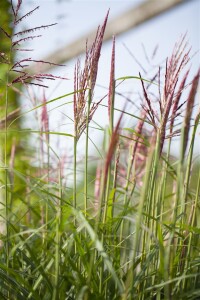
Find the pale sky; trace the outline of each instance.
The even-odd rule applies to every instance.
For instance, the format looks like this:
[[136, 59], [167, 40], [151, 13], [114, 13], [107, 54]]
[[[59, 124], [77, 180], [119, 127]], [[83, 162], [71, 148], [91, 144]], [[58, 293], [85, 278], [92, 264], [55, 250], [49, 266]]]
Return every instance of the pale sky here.
[[[198, 51], [200, 50], [200, 0], [190, 0], [174, 9], [146, 23], [119, 36], [116, 36], [116, 77], [132, 75], [137, 76], [141, 69], [130, 54], [125, 47], [126, 46], [129, 50], [146, 69], [151, 68], [147, 62], [143, 48], [150, 57], [156, 45], [159, 46], [154, 64], [162, 62], [171, 54], [174, 44], [181, 36], [187, 32], [187, 38], [192, 48], [192, 53], [196, 53], [192, 61], [193, 66], [191, 72], [194, 73], [198, 69], [200, 60], [200, 55]], [[109, 7], [110, 11], [109, 19], [111, 19], [133, 6], [138, 4], [141, 0], [123, 1], [117, 0], [113, 1], [97, 0], [89, 1], [73, 0], [69, 1], [65, 0], [24, 0], [22, 14], [39, 5], [40, 9], [24, 21], [26, 27], [31, 27], [49, 24], [57, 22], [56, 26], [37, 33], [44, 35], [40, 39], [34, 40], [30, 43], [30, 47], [36, 50], [31, 54], [32, 58], [41, 59], [54, 51], [69, 43], [93, 29], [102, 23]], [[61, 95], [71, 92], [73, 89], [73, 73], [75, 60], [66, 63], [66, 67], [62, 68], [55, 68], [52, 72], [57, 75], [69, 77], [68, 81], [53, 83], [46, 92], [48, 100]], [[106, 42], [103, 47], [99, 67], [98, 84], [107, 87], [109, 83], [110, 61], [112, 42]], [[50, 118], [51, 130], [57, 130], [59, 125], [69, 123], [66, 120], [66, 115], [72, 116], [72, 109], [69, 105], [56, 110], [51, 111]], [[129, 95], [134, 102], [134, 95], [137, 95], [137, 82], [132, 81], [125, 84], [118, 90], [125, 95]], [[95, 120], [104, 126], [108, 123], [106, 110], [101, 109], [96, 115]], [[97, 88], [95, 95], [97, 100], [106, 93], [106, 89]], [[124, 98], [116, 97], [116, 107], [123, 107]], [[102, 138], [94, 131], [92, 138], [95, 143]], [[61, 130], [70, 130], [70, 127], [60, 126]], [[65, 147], [66, 143], [61, 141], [59, 147]], [[135, 114], [136, 108], [128, 106]], [[28, 105], [22, 101], [26, 111]], [[49, 108], [53, 109], [56, 105], [55, 103]], [[65, 99], [62, 103], [69, 101], [69, 99]], [[128, 124], [128, 120], [123, 121]]]

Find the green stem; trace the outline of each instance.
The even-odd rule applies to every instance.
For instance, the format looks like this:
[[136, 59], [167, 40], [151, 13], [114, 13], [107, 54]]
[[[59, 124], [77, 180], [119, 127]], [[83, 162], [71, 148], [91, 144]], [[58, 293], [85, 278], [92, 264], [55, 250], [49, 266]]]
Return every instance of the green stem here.
[[[190, 145], [190, 149], [188, 157], [186, 173], [184, 184], [184, 188], [183, 203], [184, 205], [187, 201], [189, 185], [191, 174], [191, 170], [193, 154], [195, 138], [197, 129], [199, 124], [200, 114], [198, 114], [195, 121], [195, 125], [193, 129], [191, 141]], [[185, 257], [182, 258], [182, 271], [188, 272], [187, 271], [188, 266], [189, 262], [189, 259], [191, 251], [192, 245], [191, 247], [192, 238], [193, 234], [191, 233], [189, 237], [188, 246], [187, 248], [187, 245], [183, 245], [184, 249], [185, 247], [185, 253], [186, 251]], [[191, 219], [189, 216], [189, 220], [187, 220], [188, 225], [193, 227], [194, 225], [195, 215], [197, 204], [198, 195], [200, 178], [200, 173], [199, 171], [199, 175], [197, 187], [197, 191], [195, 199], [195, 204], [190, 203], [190, 207], [192, 204], [191, 213]], [[183, 282], [183, 290], [186, 286], [186, 279], [184, 279]], [[182, 208], [184, 214], [186, 211], [185, 204]], [[185, 222], [182, 223], [186, 223], [186, 217], [184, 219]], [[187, 238], [186, 236], [186, 240], [185, 244], [187, 242]]]
[[[50, 176], [49, 172], [50, 168], [50, 135], [48, 135], [47, 141], [48, 145], [47, 143], [48, 147], [47, 154], [48, 155], [47, 166], [48, 170], [46, 171], [48, 172], [47, 175], [48, 188], [47, 191], [49, 194], [49, 190]], [[47, 238], [48, 229], [48, 225], [47, 225], [49, 221], [49, 215], [48, 211], [49, 207], [49, 203], [47, 202], [46, 205], [45, 212], [46, 232], [46, 236]], [[49, 197], [48, 196], [47, 201], [48, 201], [49, 201]], [[47, 242], [46, 245], [47, 247]]]
[[[112, 83], [113, 91], [111, 97], [110, 109], [109, 122], [109, 133], [108, 131], [109, 137], [109, 144], [110, 142], [112, 138], [114, 122], [114, 110], [115, 92], [115, 80], [113, 80]], [[106, 193], [105, 197], [104, 210], [103, 222], [105, 225], [107, 218], [107, 214], [109, 207], [108, 209], [109, 201], [110, 188], [111, 176], [111, 166], [109, 166], [108, 170], [106, 186]], [[108, 149], [109, 147], [109, 145], [108, 144]], [[113, 206], [113, 203], [112, 204]]]
[[76, 210], [77, 202], [76, 198], [77, 190], [77, 184], [76, 180], [78, 179], [76, 178], [77, 172], [77, 139], [75, 134], [74, 139], [74, 154], [73, 169], [73, 174], [74, 172], [73, 177], [73, 206]]
[[140, 198], [137, 216], [135, 227], [135, 235], [133, 247], [133, 252], [131, 262], [131, 267], [130, 267], [128, 272], [127, 273], [127, 279], [125, 285], [125, 292], [121, 300], [132, 299], [130, 295], [132, 288], [133, 290], [133, 286], [135, 283], [135, 272], [133, 268], [134, 264], [135, 264], [137, 255], [140, 247], [140, 242], [142, 239], [141, 224], [143, 215], [143, 211], [144, 205], [146, 201], [149, 188], [149, 184], [151, 175], [152, 165], [153, 153], [150, 153], [147, 160], [146, 170], [145, 171], [144, 184], [142, 190], [141, 198]]
[[200, 113], [199, 113], [196, 118], [194, 128], [193, 126], [193, 130], [191, 140], [189, 153], [188, 157], [186, 173], [184, 185], [184, 190], [183, 201], [182, 205], [183, 205], [182, 209], [182, 213], [185, 213], [185, 204], [187, 200], [188, 191], [190, 179], [191, 173], [192, 160], [193, 156], [194, 145], [196, 133], [199, 123], [200, 117]]
[[[59, 286], [60, 268], [61, 249], [61, 242], [60, 244], [61, 238], [61, 231], [62, 215], [62, 200], [58, 200], [57, 207], [56, 224], [56, 228], [55, 247], [55, 280], [52, 298], [52, 300], [56, 300], [59, 299]], [[62, 188], [61, 169], [59, 172], [59, 199], [62, 199]]]
[[[166, 161], [164, 164], [163, 168], [166, 168], [166, 170], [164, 170], [163, 180], [164, 182], [163, 186], [162, 199], [162, 207], [160, 215], [161, 216], [160, 221], [162, 225], [163, 222], [163, 218], [162, 214], [164, 206], [165, 194], [166, 194], [167, 178], [168, 170], [167, 161], [168, 163], [170, 158], [171, 144], [171, 139], [169, 139], [167, 154]], [[164, 256], [165, 254], [164, 260], [164, 264], [163, 277], [164, 281], [167, 281], [169, 279], [170, 261], [171, 242], [169, 242], [164, 250]], [[164, 299], [166, 300], [170, 298], [170, 290], [169, 285], [165, 285], [164, 290]]]
[[111, 167], [109, 167], [108, 172], [107, 178], [106, 189], [105, 197], [104, 206], [103, 222], [103, 224], [106, 224], [107, 219], [107, 215], [109, 202], [109, 195], [110, 189], [111, 173]]
[[88, 96], [87, 112], [86, 117], [86, 136], [85, 153], [85, 164], [84, 183], [84, 211], [85, 217], [87, 214], [87, 210], [88, 204], [87, 206], [88, 198], [88, 151], [89, 133], [89, 119], [90, 109], [90, 105], [92, 101], [92, 93], [91, 89], [89, 89]]
[[[127, 157], [130, 157], [128, 164], [128, 168], [126, 180], [126, 185], [124, 189], [125, 189], [124, 199], [123, 208], [124, 208], [123, 215], [126, 215], [126, 211], [128, 206], [128, 190], [130, 179], [131, 172], [133, 163], [133, 159], [132, 150], [133, 144], [129, 152], [129, 156]], [[124, 227], [124, 220], [122, 217], [121, 221], [120, 234], [120, 242], [122, 242]]]
[[[8, 191], [8, 175], [7, 156], [8, 139], [7, 132], [7, 124], [8, 106], [8, 87], [6, 84], [5, 108], [5, 138], [4, 143], [5, 141], [4, 159], [5, 177], [5, 214], [6, 232], [6, 241], [5, 245], [6, 249], [6, 264], [8, 269], [9, 267], [9, 255], [10, 251], [9, 246], [10, 241], [9, 240], [10, 235], [9, 230], [9, 216], [10, 208], [9, 210]], [[7, 73], [7, 77], [6, 81], [8, 85], [9, 79], [9, 70]]]

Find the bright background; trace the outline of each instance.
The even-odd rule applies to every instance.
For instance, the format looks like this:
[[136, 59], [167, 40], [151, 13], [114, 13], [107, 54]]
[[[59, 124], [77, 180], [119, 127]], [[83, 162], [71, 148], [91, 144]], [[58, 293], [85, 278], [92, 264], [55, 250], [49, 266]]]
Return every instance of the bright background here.
[[[130, 75], [138, 76], [139, 70], [144, 77], [144, 73], [136, 62], [133, 56], [137, 59], [146, 70], [155, 70], [159, 63], [164, 62], [167, 56], [170, 56], [176, 41], [180, 39], [181, 35], [187, 33], [187, 37], [189, 44], [192, 48], [191, 54], [195, 54], [192, 59], [191, 77], [196, 72], [199, 66], [200, 58], [199, 50], [200, 48], [200, 0], [190, 0], [183, 4], [119, 36], [116, 36], [116, 78]], [[95, 28], [102, 23], [108, 9], [110, 8], [109, 21], [113, 18], [132, 7], [138, 5], [142, 0], [122, 1], [99, 1], [95, 0], [91, 1], [43, 0], [28, 0], [23, 2], [23, 14], [39, 5], [40, 9], [35, 12], [32, 16], [24, 20], [23, 25], [27, 28], [43, 25], [50, 24], [57, 22], [57, 25], [46, 30], [38, 32], [42, 37], [29, 43], [28, 48], [34, 48], [34, 52], [27, 56], [37, 59], [41, 59], [66, 45]], [[73, 79], [74, 65], [77, 58], [66, 63], [66, 67], [55, 68], [50, 71], [54, 74], [67, 77], [70, 80], [61, 82], [57, 81], [49, 84], [49, 89], [45, 91], [47, 100], [73, 91]], [[73, 117], [73, 110], [72, 106], [68, 105], [55, 109], [55, 107], [73, 98], [61, 100], [49, 106], [50, 116], [50, 124], [51, 130], [58, 130], [73, 133], [73, 127], [67, 116]], [[98, 100], [106, 94], [109, 83], [110, 63], [112, 41], [104, 42], [101, 58], [99, 64], [99, 70], [97, 82], [98, 85], [95, 94], [95, 100]], [[139, 113], [135, 105], [138, 101], [138, 81], [131, 80], [126, 82], [116, 90], [125, 96], [130, 98], [133, 103], [129, 103], [127, 110], [132, 113]], [[53, 146], [57, 151], [66, 151], [66, 147], [70, 153], [72, 148], [71, 143], [64, 138], [59, 140], [52, 138]], [[100, 108], [95, 117], [95, 121], [99, 123], [104, 127], [108, 123], [107, 112], [105, 108]], [[102, 136], [99, 131], [91, 129], [90, 134], [91, 139], [96, 143], [102, 140]], [[116, 107], [123, 108], [125, 100], [124, 97], [116, 96]], [[150, 59], [154, 50], [158, 44], [158, 49], [155, 60], [151, 60], [151, 64], [147, 61], [146, 54]], [[32, 104], [27, 102], [22, 99], [22, 105], [24, 109], [30, 108]], [[29, 117], [25, 125], [33, 127], [34, 121]], [[130, 119], [126, 117], [123, 122], [128, 126], [132, 126]], [[174, 153], [178, 156], [178, 147], [174, 144]], [[37, 101], [41, 101], [39, 94], [36, 88]], [[80, 58], [82, 62], [84, 58], [82, 54]], [[154, 0], [155, 5], [160, 0]], [[91, 146], [91, 151], [95, 150]], [[116, 112], [116, 121], [118, 116]], [[106, 98], [104, 102], [106, 105]]]

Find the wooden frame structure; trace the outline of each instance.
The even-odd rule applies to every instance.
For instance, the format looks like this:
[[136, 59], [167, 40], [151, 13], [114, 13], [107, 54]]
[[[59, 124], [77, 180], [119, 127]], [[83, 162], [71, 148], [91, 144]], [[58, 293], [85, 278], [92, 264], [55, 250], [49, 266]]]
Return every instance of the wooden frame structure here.
[[[185, 3], [190, 0], [146, 0], [136, 7], [135, 7], [124, 13], [120, 16], [108, 22], [104, 38], [104, 41], [111, 39], [113, 35], [119, 35], [142, 24], [151, 19], [170, 10], [179, 5]], [[71, 43], [58, 50], [44, 58], [41, 60], [52, 62], [56, 64], [62, 64], [85, 52], [85, 43], [87, 39], [89, 46], [96, 33], [96, 29], [95, 29]], [[41, 64], [39, 68], [40, 72], [45, 72], [52, 68], [54, 65]]]

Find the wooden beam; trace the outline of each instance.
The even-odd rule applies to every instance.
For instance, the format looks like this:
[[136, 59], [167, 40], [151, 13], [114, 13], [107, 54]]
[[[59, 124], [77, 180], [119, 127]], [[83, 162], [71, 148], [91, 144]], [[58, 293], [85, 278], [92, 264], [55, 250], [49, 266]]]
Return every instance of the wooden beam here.
[[[190, 0], [148, 0], [124, 13], [120, 16], [108, 22], [104, 38], [104, 41], [111, 39], [113, 35], [119, 35], [142, 24], [147, 21], [173, 8], [178, 5], [182, 4]], [[56, 51], [43, 59], [41, 60], [52, 62], [58, 64], [62, 64], [70, 60], [75, 57], [80, 55], [85, 52], [85, 46], [87, 39], [90, 46], [96, 34], [96, 29], [95, 29], [71, 43]], [[39, 67], [37, 64], [37, 73], [38, 71], [38, 66], [40, 72], [45, 72], [52, 68], [52, 65], [45, 64], [41, 64]], [[32, 67], [31, 72], [35, 71]]]

